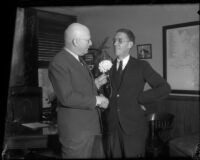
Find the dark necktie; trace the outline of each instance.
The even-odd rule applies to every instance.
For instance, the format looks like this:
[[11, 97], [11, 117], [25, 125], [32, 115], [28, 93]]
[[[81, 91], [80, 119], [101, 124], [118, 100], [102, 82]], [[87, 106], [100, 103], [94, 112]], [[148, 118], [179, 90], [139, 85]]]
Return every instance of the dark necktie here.
[[116, 81], [118, 88], [119, 86], [121, 81], [122, 69], [122, 61], [119, 61], [119, 65], [117, 70], [116, 73]]
[[117, 72], [119, 72], [121, 75], [122, 69], [122, 61], [119, 61], [119, 64]]

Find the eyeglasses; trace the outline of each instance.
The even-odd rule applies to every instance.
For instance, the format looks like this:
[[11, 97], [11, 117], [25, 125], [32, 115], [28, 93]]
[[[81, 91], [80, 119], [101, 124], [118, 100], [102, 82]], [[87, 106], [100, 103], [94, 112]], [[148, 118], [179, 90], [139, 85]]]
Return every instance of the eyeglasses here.
[[80, 38], [78, 39], [87, 41], [88, 45], [91, 41], [91, 39], [86, 39]]
[[115, 44], [117, 41], [120, 45], [121, 44], [125, 42], [129, 42], [131, 41], [127, 41], [120, 39], [113, 39], [112, 43]]

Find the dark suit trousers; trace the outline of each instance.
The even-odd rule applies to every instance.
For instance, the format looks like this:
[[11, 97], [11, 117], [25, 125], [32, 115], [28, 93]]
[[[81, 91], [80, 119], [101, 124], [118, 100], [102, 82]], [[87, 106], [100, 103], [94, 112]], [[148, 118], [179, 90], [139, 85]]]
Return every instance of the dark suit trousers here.
[[142, 137], [141, 138], [139, 133], [137, 133], [130, 135], [125, 134], [121, 127], [119, 123], [118, 123], [116, 128], [113, 132], [108, 134], [107, 137], [107, 143], [106, 148], [107, 152], [106, 156], [109, 158], [131, 158], [140, 157], [144, 157], [145, 153], [145, 138]]
[[104, 158], [105, 156], [103, 150], [102, 142], [102, 138], [101, 135], [86, 135], [83, 134], [79, 136], [81, 137], [73, 138], [69, 138], [61, 139], [60, 137], [60, 141], [62, 145], [62, 158], [70, 159], [77, 158]]

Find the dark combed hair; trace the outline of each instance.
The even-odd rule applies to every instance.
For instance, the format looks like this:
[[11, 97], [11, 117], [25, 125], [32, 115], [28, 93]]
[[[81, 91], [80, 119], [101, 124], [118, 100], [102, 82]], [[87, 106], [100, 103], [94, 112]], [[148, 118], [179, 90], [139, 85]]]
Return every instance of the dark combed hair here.
[[133, 32], [129, 29], [123, 28], [119, 29], [115, 32], [117, 33], [120, 32], [124, 33], [128, 36], [129, 40], [133, 42], [134, 44], [135, 42], [135, 36]]

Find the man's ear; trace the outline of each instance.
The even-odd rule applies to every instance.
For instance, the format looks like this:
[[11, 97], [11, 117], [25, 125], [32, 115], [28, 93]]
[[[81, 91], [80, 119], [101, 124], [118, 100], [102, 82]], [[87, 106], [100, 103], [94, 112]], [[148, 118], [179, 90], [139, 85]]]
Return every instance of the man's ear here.
[[131, 40], [129, 43], [129, 48], [132, 48], [134, 44], [133, 43]]
[[77, 46], [78, 44], [78, 38], [77, 40], [76, 38], [72, 40], [72, 44], [73, 46]]

